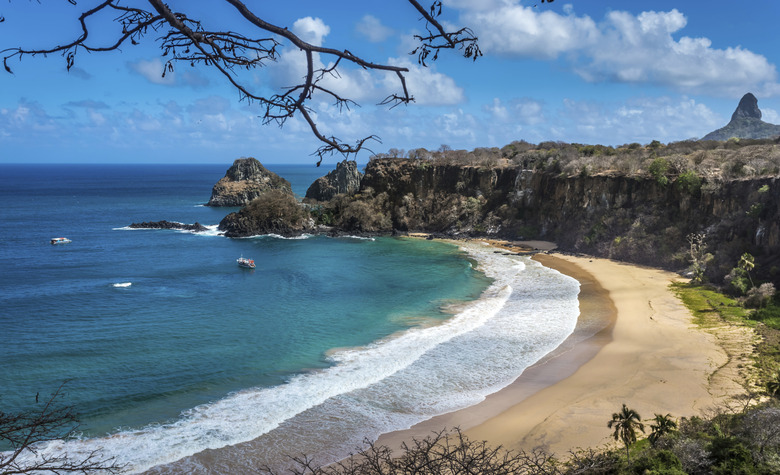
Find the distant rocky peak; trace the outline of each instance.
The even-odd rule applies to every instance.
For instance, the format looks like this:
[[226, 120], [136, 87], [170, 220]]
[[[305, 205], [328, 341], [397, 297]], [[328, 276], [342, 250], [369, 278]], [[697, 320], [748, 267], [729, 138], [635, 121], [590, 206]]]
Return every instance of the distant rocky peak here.
[[762, 118], [762, 114], [757, 104], [757, 98], [751, 93], [747, 93], [742, 98], [739, 103], [737, 108], [733, 114], [731, 120], [733, 121], [739, 118], [751, 118], [760, 119]]

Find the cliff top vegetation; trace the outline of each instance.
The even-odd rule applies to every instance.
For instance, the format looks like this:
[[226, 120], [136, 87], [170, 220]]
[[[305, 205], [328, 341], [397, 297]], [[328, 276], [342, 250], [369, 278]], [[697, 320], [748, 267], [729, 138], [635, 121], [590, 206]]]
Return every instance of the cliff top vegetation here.
[[558, 142], [544, 142], [533, 144], [522, 140], [513, 142], [501, 148], [479, 148], [469, 151], [452, 149], [445, 145], [434, 151], [419, 148], [406, 151], [393, 148], [386, 153], [375, 154], [372, 159], [402, 158], [428, 161], [432, 164], [489, 167], [520, 167], [570, 176], [581, 176], [605, 174], [632, 176], [674, 177], [691, 172], [710, 181], [725, 181], [737, 179], [780, 175], [780, 146], [775, 139], [731, 139], [727, 141], [702, 141], [688, 140], [663, 144], [657, 140], [645, 145], [634, 143], [618, 146], [592, 145]]

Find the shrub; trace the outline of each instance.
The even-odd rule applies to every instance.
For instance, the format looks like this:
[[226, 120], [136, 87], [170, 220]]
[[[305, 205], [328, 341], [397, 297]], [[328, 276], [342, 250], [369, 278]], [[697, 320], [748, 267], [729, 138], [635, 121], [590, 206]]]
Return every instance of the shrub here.
[[759, 286], [749, 289], [745, 303], [747, 307], [757, 308], [766, 306], [773, 298], [775, 294], [775, 288], [773, 283], [764, 283]]
[[711, 455], [714, 459], [713, 470], [712, 474], [719, 475], [748, 475], [759, 474], [753, 462], [752, 455], [749, 449], [735, 437], [723, 437], [716, 437], [712, 442], [710, 448]]
[[663, 186], [667, 185], [669, 182], [667, 175], [669, 171], [670, 167], [670, 163], [666, 158], [662, 157], [658, 157], [653, 160], [648, 169], [648, 170], [651, 175], [657, 182]]
[[731, 270], [725, 278], [730, 290], [735, 294], [741, 296], [746, 294], [751, 285], [747, 272], [743, 268], [736, 267]]
[[701, 189], [701, 178], [694, 172], [690, 170], [687, 170], [680, 175], [675, 182], [675, 184], [679, 190], [684, 191], [688, 193], [693, 195], [698, 194]]
[[671, 450], [660, 450], [648, 456], [643, 457], [636, 461], [633, 467], [634, 473], [641, 474], [666, 475], [685, 475], [686, 473], [680, 460]]

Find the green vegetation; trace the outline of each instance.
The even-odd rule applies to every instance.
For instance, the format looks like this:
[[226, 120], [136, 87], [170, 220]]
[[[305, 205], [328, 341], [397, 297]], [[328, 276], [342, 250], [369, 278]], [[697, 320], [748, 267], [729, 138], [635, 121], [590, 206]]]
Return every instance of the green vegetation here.
[[707, 327], [725, 322], [737, 324], [743, 323], [748, 319], [749, 311], [735, 299], [717, 291], [714, 287], [698, 284], [672, 283], [672, 290], [682, 301], [691, 312], [694, 318], [694, 322], [700, 326]]
[[[777, 381], [780, 374], [780, 307], [775, 299], [761, 308], [753, 310], [746, 308], [736, 299], [723, 294], [710, 286], [677, 283], [672, 285], [672, 289], [692, 313], [695, 323], [706, 329], [723, 324], [742, 325], [753, 327], [760, 339], [753, 350], [753, 365], [750, 369], [750, 382], [754, 388], [768, 388]], [[773, 396], [770, 390], [767, 395]]]
[[[661, 419], [669, 430], [658, 433], [652, 445], [648, 439], [636, 440], [631, 437], [642, 423], [635, 412], [624, 406], [608, 423], [616, 428], [617, 437], [628, 441], [625, 448], [631, 459], [619, 455], [623, 448], [576, 450], [560, 458], [541, 449], [508, 452], [501, 447], [490, 447], [483, 441], [471, 441], [459, 430], [441, 431], [423, 439], [416, 439], [397, 450], [367, 442], [367, 447], [344, 461], [325, 467], [318, 466], [313, 460], [305, 457], [292, 458], [298, 465], [285, 473], [300, 475], [385, 475], [420, 474], [438, 475], [467, 474], [568, 475], [595, 474], [635, 475], [740, 474], [770, 475], [780, 472], [780, 407], [775, 399], [739, 412], [716, 412], [709, 418], [682, 418], [678, 424], [668, 415], [657, 415], [650, 423]], [[265, 468], [264, 473], [281, 473]], [[635, 429], [624, 434], [623, 428]]]
[[694, 195], [700, 192], [702, 185], [702, 180], [693, 170], [686, 170], [678, 176], [679, 177], [675, 180], [675, 184], [680, 190], [688, 193]]
[[612, 418], [608, 423], [608, 428], [614, 428], [612, 436], [616, 441], [619, 440], [624, 443], [626, 450], [626, 460], [630, 466], [630, 446], [637, 441], [637, 430], [644, 432], [644, 426], [638, 413], [632, 409], [623, 404], [620, 411], [612, 414]]
[[773, 329], [780, 331], [780, 305], [775, 302], [765, 307], [756, 309], [750, 317], [754, 320], [760, 322]]
[[601, 173], [617, 173], [629, 176], [649, 175], [663, 184], [669, 184], [673, 177], [687, 176], [679, 185], [693, 194], [698, 187], [694, 177], [700, 178], [699, 184], [703, 186], [704, 181], [725, 180], [748, 177], [772, 176], [780, 174], [780, 156], [775, 152], [779, 146], [773, 139], [743, 139], [736, 141], [701, 141], [689, 140], [664, 144], [656, 140], [644, 146], [636, 142], [620, 146], [592, 145], [549, 141], [533, 144], [522, 140], [513, 142], [501, 148], [477, 148], [473, 150], [456, 150], [444, 145], [437, 150], [415, 149], [408, 151], [392, 148], [385, 153], [377, 153], [371, 158], [404, 158], [420, 160], [420, 168], [429, 163], [436, 165], [460, 165], [484, 167], [505, 166], [518, 166], [524, 169], [533, 169], [572, 177], [580, 175], [586, 170], [588, 175], [597, 175]]
[[650, 165], [648, 170], [652, 177], [661, 185], [666, 186], [669, 182], [668, 174], [670, 170], [670, 166], [669, 162], [666, 158], [662, 157], [658, 157], [653, 160]]

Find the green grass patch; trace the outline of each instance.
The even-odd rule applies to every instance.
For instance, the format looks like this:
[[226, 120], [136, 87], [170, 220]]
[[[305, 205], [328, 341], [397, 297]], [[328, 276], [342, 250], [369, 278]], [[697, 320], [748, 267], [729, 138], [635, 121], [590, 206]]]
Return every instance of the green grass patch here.
[[760, 338], [753, 351], [754, 367], [757, 372], [756, 377], [758, 386], [762, 387], [768, 382], [773, 380], [780, 371], [780, 307], [774, 304], [756, 311], [744, 308], [735, 300], [706, 285], [695, 285], [683, 283], [672, 283], [671, 289], [691, 312], [694, 318], [694, 322], [702, 328], [712, 327], [726, 323], [746, 325], [755, 328]]
[[780, 331], [780, 306], [773, 304], [766, 307], [758, 309], [751, 315], [752, 319], [763, 323], [769, 327]]
[[731, 323], [747, 323], [750, 312], [734, 299], [727, 296], [708, 286], [685, 283], [672, 283], [671, 289], [691, 312], [695, 323], [701, 326], [710, 326], [718, 324], [724, 321]]

